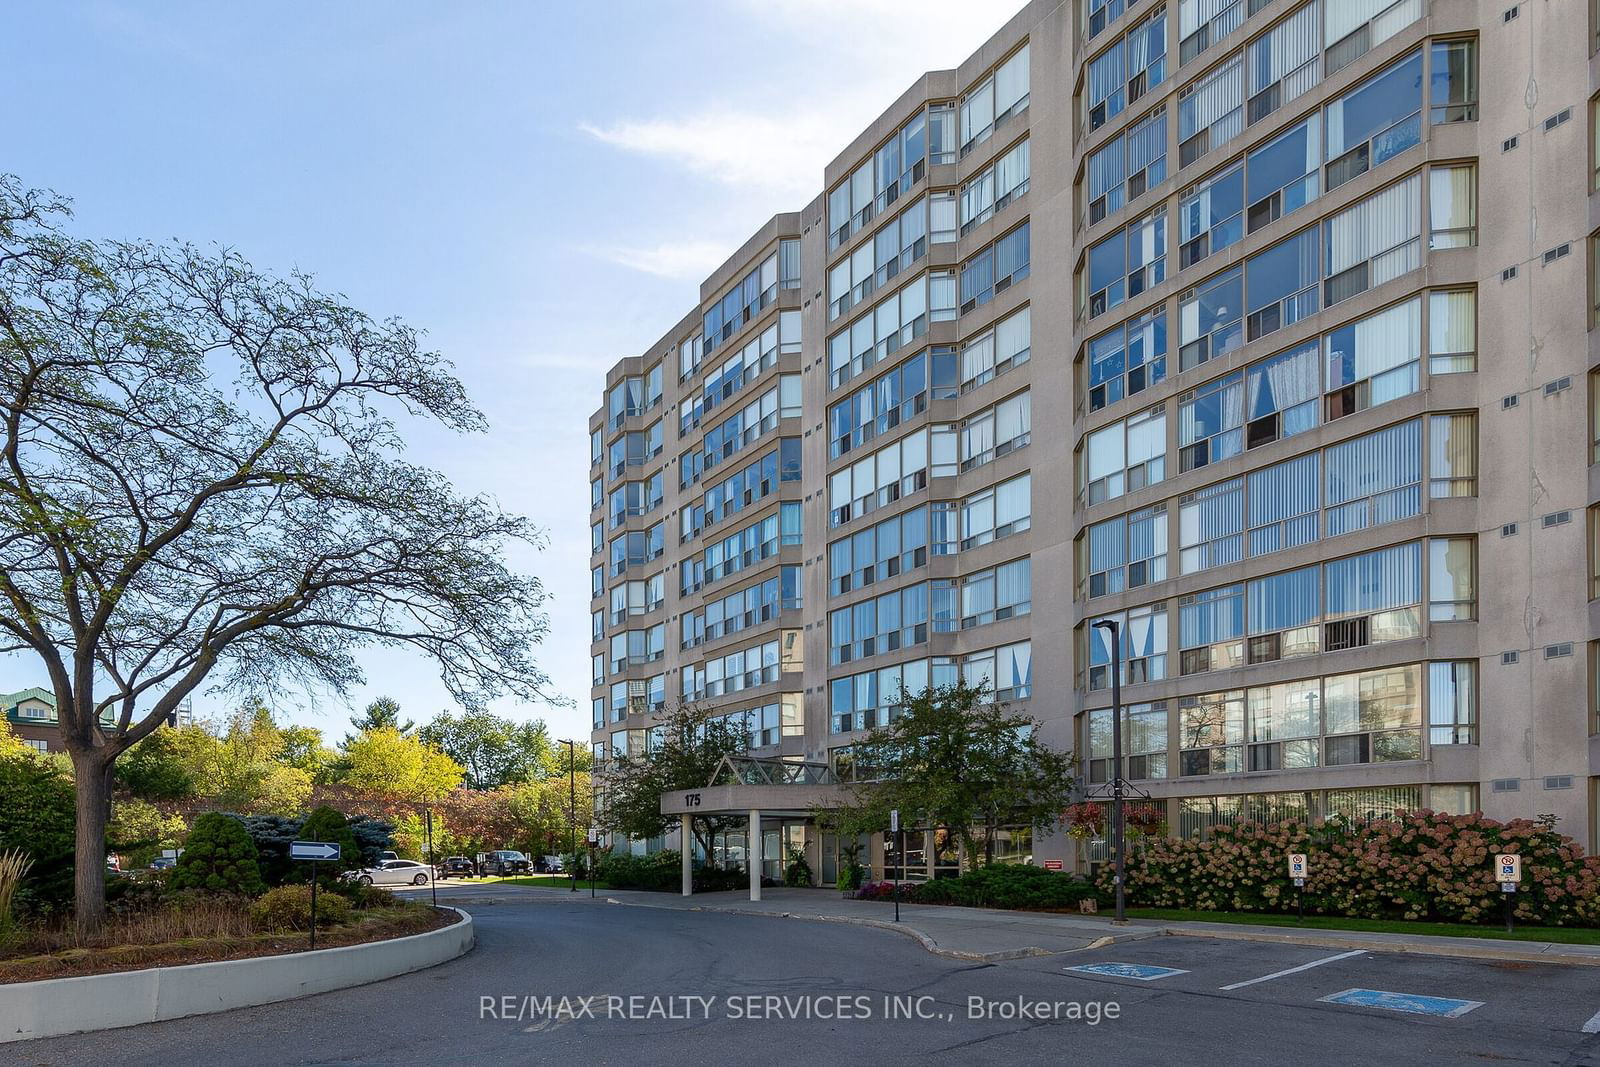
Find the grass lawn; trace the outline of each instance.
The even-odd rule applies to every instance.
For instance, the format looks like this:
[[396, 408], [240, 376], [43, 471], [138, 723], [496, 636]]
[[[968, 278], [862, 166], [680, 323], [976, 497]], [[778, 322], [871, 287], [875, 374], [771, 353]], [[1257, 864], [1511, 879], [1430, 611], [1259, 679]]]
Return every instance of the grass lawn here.
[[1600, 945], [1600, 929], [1590, 928], [1517, 926], [1512, 934], [1506, 934], [1503, 925], [1475, 925], [1396, 920], [1378, 920], [1308, 915], [1301, 923], [1292, 915], [1129, 907], [1126, 914], [1131, 918], [1173, 921], [1207, 922], [1308, 929], [1317, 929], [1441, 936], [1487, 938], [1505, 940], [1550, 942], [1570, 944]]
[[[569, 875], [537, 875], [524, 876], [471, 879], [468, 884], [503, 884], [543, 888], [570, 889], [573, 883]], [[584, 879], [579, 879], [577, 884], [580, 891], [587, 891], [590, 887], [590, 882]], [[597, 881], [593, 884], [597, 890], [605, 890], [611, 888], [605, 881]]]

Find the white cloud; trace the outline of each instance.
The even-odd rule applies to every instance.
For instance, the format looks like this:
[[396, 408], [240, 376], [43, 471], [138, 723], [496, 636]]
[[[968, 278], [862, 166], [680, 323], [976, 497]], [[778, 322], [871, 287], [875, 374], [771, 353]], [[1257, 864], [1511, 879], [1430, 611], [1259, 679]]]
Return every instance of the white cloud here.
[[623, 120], [607, 125], [580, 123], [580, 130], [603, 143], [638, 154], [663, 158], [699, 175], [730, 185], [758, 187], [794, 196], [804, 196], [815, 188], [822, 163], [830, 149], [838, 150], [838, 128], [824, 113], [763, 113], [717, 110], [677, 117]]
[[699, 240], [666, 241], [653, 247], [608, 246], [589, 248], [588, 253], [598, 258], [663, 278], [699, 282], [722, 264], [735, 248], [737, 244]]

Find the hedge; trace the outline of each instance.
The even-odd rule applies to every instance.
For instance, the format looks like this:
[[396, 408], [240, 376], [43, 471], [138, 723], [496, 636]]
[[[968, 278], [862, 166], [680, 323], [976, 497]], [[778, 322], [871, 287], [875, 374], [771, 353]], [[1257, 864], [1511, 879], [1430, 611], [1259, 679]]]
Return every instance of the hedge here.
[[[1308, 865], [1304, 902], [1307, 913], [1370, 919], [1397, 919], [1473, 923], [1497, 920], [1505, 907], [1491, 862], [1497, 852], [1521, 855], [1523, 882], [1513, 899], [1518, 920], [1545, 925], [1600, 926], [1600, 857], [1587, 856], [1574, 840], [1555, 831], [1550, 821], [1515, 820], [1504, 824], [1478, 815], [1454, 816], [1423, 809], [1361, 826], [1336, 819], [1314, 825], [1293, 821], [1218, 828], [1209, 840], [1152, 838], [1129, 853], [1126, 887], [1129, 903], [1155, 907], [1228, 911], [1287, 912], [1295, 910], [1296, 893], [1287, 876], [1288, 853], [1306, 853]], [[1110, 864], [1099, 870], [1098, 885], [1104, 895], [1112, 890]]]
[[1012, 910], [1065, 910], [1077, 912], [1081, 901], [1099, 896], [1095, 886], [1075, 876], [1026, 865], [996, 864], [975, 870], [956, 878], [939, 878], [918, 883], [908, 882], [894, 883], [883, 881], [864, 884], [856, 893], [856, 899], [892, 901], [897, 893], [901, 901], [922, 904], [954, 905]]

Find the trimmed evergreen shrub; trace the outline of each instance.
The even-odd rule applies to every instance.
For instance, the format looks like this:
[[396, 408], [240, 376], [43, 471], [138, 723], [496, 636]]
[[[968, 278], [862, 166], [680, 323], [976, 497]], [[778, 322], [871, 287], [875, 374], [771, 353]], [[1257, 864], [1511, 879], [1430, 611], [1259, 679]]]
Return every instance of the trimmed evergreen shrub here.
[[256, 896], [265, 889], [260, 873], [257, 848], [240, 820], [236, 816], [208, 811], [197, 818], [186, 841], [185, 848], [168, 883], [172, 890], [192, 889]]
[[[252, 904], [250, 910], [251, 919], [258, 929], [267, 930], [307, 931], [310, 926], [311, 888], [307, 885], [288, 885], [269, 890]], [[319, 893], [317, 903], [317, 924], [322, 927], [337, 925], [349, 921], [351, 913], [351, 903], [342, 895], [331, 893]]]
[[[337, 883], [339, 872], [367, 866], [362, 847], [358, 844], [349, 826], [349, 822], [343, 814], [328, 806], [320, 806], [311, 812], [300, 827], [297, 840], [334, 843], [340, 845], [340, 857], [338, 861], [318, 864], [318, 874], [325, 885]], [[291, 872], [287, 879], [294, 882], [309, 882], [312, 864], [306, 861], [293, 861], [297, 870]]]

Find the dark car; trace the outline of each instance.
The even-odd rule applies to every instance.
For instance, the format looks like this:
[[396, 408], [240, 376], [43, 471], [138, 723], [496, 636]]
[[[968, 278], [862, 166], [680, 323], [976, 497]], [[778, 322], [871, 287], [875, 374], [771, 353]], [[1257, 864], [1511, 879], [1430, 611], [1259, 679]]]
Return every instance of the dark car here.
[[522, 852], [511, 850], [498, 850], [477, 855], [477, 872], [479, 876], [494, 877], [532, 873], [532, 864]]
[[439, 864], [437, 869], [439, 877], [470, 877], [476, 872], [472, 860], [465, 856], [450, 856]]

